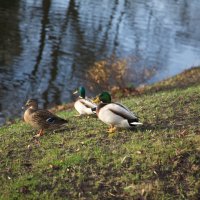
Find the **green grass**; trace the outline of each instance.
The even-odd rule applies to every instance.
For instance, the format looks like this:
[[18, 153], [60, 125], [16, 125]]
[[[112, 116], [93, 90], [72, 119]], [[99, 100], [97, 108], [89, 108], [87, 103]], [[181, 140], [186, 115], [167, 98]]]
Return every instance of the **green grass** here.
[[[169, 81], [166, 91], [166, 84], [160, 83], [164, 87], [159, 87], [159, 92], [155, 92], [155, 87], [158, 88], [159, 84], [148, 87], [148, 90], [140, 95], [119, 99], [118, 102], [122, 102], [133, 111], [138, 114], [144, 125], [133, 130], [119, 130], [112, 137], [107, 134], [107, 126], [97, 119], [92, 117], [89, 118], [85, 117], [78, 118], [73, 116], [77, 113], [72, 109], [67, 110], [57, 113], [60, 116], [70, 120], [67, 130], [54, 133], [49, 132], [37, 140], [33, 138], [34, 132], [30, 127], [20, 120], [14, 124], [5, 126], [0, 129], [0, 199], [4, 200], [9, 199], [129, 199], [199, 199], [200, 195], [200, 130], [199, 126], [200, 118], [200, 83], [191, 84], [187, 87], [179, 87], [178, 79], [175, 85], [173, 80], [173, 88], [168, 87]], [[149, 93], [150, 90], [155, 93]]]

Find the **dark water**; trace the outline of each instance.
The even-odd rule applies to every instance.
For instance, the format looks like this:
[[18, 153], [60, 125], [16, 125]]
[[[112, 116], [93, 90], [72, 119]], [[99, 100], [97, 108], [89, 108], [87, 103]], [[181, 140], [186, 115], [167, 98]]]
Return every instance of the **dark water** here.
[[35, 97], [40, 99], [41, 105], [52, 105], [72, 101], [72, 91], [78, 86], [87, 82], [85, 75], [92, 64], [97, 61], [105, 59], [112, 55], [122, 58], [129, 56], [137, 57], [137, 63], [130, 64], [135, 71], [145, 68], [150, 69], [156, 68], [156, 73], [148, 79], [140, 78], [130, 80], [135, 85], [154, 82], [178, 73], [192, 66], [200, 64], [200, 0], [165, 0], [161, 1], [155, 0], [103, 0], [101, 1], [89, 0], [0, 0], [0, 115], [0, 119], [21, 115], [21, 106], [28, 97]]

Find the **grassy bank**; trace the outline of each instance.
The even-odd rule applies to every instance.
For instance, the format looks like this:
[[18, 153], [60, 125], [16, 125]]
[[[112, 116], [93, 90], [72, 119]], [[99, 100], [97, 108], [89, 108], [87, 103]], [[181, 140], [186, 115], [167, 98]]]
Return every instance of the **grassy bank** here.
[[200, 80], [198, 77], [200, 73], [200, 68], [195, 68], [180, 75], [157, 84], [140, 89], [139, 95], [126, 97], [118, 100], [137, 113], [144, 125], [134, 130], [119, 130], [110, 138], [106, 132], [107, 126], [97, 119], [84, 117], [78, 118], [73, 116], [77, 113], [72, 109], [59, 112], [58, 115], [71, 120], [66, 130], [61, 132], [49, 133], [38, 139], [33, 138], [34, 132], [30, 127], [20, 120], [14, 124], [0, 128], [0, 199], [98, 199], [200, 199], [200, 129], [199, 125], [200, 119]]

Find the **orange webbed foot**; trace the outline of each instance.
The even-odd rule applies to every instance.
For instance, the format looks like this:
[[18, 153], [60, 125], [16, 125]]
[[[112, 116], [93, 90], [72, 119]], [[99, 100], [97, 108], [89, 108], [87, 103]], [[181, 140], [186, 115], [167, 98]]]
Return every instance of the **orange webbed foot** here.
[[38, 131], [38, 133], [33, 137], [37, 138], [40, 137], [44, 134], [44, 130], [42, 129]]

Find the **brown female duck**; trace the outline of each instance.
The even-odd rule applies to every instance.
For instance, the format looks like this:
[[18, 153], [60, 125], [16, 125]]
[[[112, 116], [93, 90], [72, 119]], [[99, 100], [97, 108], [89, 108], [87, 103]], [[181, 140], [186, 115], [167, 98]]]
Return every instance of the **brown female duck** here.
[[36, 129], [40, 129], [39, 130], [36, 136], [37, 137], [41, 137], [39, 136], [43, 135], [45, 130], [53, 130], [58, 129], [65, 125], [68, 121], [59, 117], [55, 115], [49, 111], [44, 109], [39, 109], [38, 106], [38, 101], [35, 99], [29, 99], [26, 103], [25, 105], [26, 109], [24, 113], [24, 118], [25, 122], [29, 124]]

